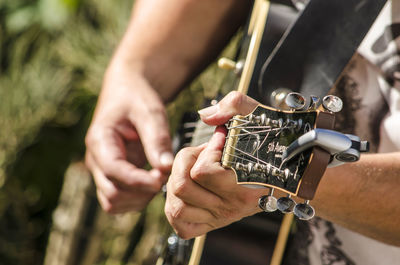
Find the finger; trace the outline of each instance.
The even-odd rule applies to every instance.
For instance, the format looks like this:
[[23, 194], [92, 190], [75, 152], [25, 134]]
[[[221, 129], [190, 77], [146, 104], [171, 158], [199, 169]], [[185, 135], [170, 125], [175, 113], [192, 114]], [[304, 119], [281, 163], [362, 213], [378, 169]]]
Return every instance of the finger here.
[[222, 155], [222, 150], [225, 143], [226, 135], [226, 129], [221, 126], [217, 127], [206, 148], [200, 154], [198, 158], [192, 168], [190, 174], [191, 178], [198, 184], [205, 188], [214, 192], [219, 191], [215, 193], [218, 194], [220, 190], [230, 189], [232, 186], [236, 187], [236, 180], [233, 171], [223, 168], [220, 163]]
[[93, 176], [97, 189], [97, 191], [101, 193], [106, 200], [106, 202], [103, 198], [102, 205], [104, 210], [108, 212], [114, 213], [116, 209], [120, 209], [126, 205], [130, 210], [141, 210], [152, 198], [157, 192], [151, 191], [146, 190], [139, 187], [131, 187], [127, 190], [125, 187], [121, 187], [118, 183], [106, 177], [100, 169], [95, 165], [91, 164], [91, 168]]
[[213, 125], [220, 125], [224, 124], [235, 115], [246, 115], [253, 111], [254, 109], [259, 103], [255, 100], [239, 92], [235, 91], [230, 93], [226, 96], [217, 104], [213, 106], [200, 110], [199, 113], [201, 118], [206, 124]]
[[166, 111], [163, 104], [157, 95], [150, 94], [147, 101], [138, 103], [142, 107], [137, 107], [140, 111], [135, 110], [135, 113], [130, 115], [130, 119], [134, 124], [137, 130], [141, 140], [148, 160], [152, 167], [160, 169], [164, 171], [170, 171], [173, 161], [172, 147]]
[[126, 160], [126, 152], [124, 142], [120, 137], [117, 132], [110, 128], [104, 129], [98, 129], [95, 134], [91, 137], [91, 141], [88, 145], [87, 156], [89, 169], [92, 170], [91, 165], [98, 167], [101, 172], [108, 178], [116, 182], [121, 186], [127, 189], [132, 188], [136, 188], [155, 192], [160, 189], [164, 181], [164, 177], [158, 174], [151, 174], [145, 170], [137, 168]]
[[210, 212], [204, 209], [190, 205], [181, 200], [170, 193], [167, 193], [167, 198], [165, 206], [165, 214], [174, 222], [177, 220], [185, 222], [200, 223], [206, 223], [211, 224], [215, 218]]
[[128, 192], [120, 188], [102, 175], [98, 171], [94, 173], [94, 179], [96, 184], [97, 190], [97, 194], [100, 204], [104, 210], [108, 213], [113, 214], [125, 212], [130, 211], [137, 211], [142, 210], [153, 197], [157, 193], [143, 192], [139, 191], [133, 192]]
[[221, 207], [213, 209], [217, 215], [226, 216], [235, 215], [235, 207], [239, 205], [246, 205], [248, 209], [242, 209], [241, 214], [250, 214], [257, 210], [257, 202], [259, 197], [266, 194], [269, 190], [265, 189], [252, 189], [238, 185], [235, 173], [230, 169], [225, 169], [221, 166], [220, 162], [222, 154], [222, 149], [225, 143], [226, 129], [220, 126], [215, 131], [206, 148], [200, 154], [196, 162], [193, 166], [190, 174], [193, 181], [210, 191], [223, 200], [225, 209], [221, 208]]
[[193, 223], [176, 220], [168, 219], [168, 216], [167, 218], [168, 220], [173, 227], [178, 236], [183, 239], [187, 240], [207, 233], [215, 228], [205, 223]]
[[220, 198], [214, 194], [207, 190], [202, 187], [193, 181], [190, 177], [190, 171], [193, 165], [196, 161], [200, 152], [206, 147], [204, 146], [200, 147], [191, 147], [183, 149], [177, 154], [172, 171], [170, 178], [167, 184], [167, 188], [168, 194], [172, 194], [180, 199], [186, 203], [199, 207], [204, 208], [214, 208], [218, 207], [222, 203]]
[[119, 203], [117, 206], [114, 202], [114, 204], [102, 193], [100, 189], [97, 189], [97, 196], [99, 203], [103, 210], [109, 214], [119, 214], [128, 212], [133, 211], [138, 211], [142, 210], [145, 206], [147, 204], [141, 204], [139, 205], [137, 201], [135, 204], [124, 202]]

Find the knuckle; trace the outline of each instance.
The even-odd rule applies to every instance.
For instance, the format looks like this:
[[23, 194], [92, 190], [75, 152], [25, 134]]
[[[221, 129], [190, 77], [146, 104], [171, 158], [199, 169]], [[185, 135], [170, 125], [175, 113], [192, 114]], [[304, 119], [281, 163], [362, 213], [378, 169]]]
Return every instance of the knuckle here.
[[89, 128], [87, 133], [85, 137], [85, 145], [89, 148], [101, 141], [103, 137], [101, 135], [102, 129], [97, 126], [92, 124]]
[[86, 147], [90, 147], [94, 142], [94, 136], [93, 131], [90, 127], [85, 137], [85, 143]]
[[175, 231], [179, 237], [185, 240], [188, 240], [194, 237], [194, 236], [190, 230], [186, 229], [176, 229]]
[[102, 170], [105, 177], [109, 179], [113, 179], [115, 177], [114, 170], [112, 166], [113, 165], [108, 163], [104, 165], [103, 164], [103, 168]]
[[167, 203], [166, 203], [164, 208], [164, 212], [168, 220], [173, 227], [174, 225], [174, 220], [172, 218], [172, 211], [171, 206], [168, 200], [167, 199]]
[[186, 147], [182, 149], [177, 153], [176, 158], [180, 158], [176, 160], [180, 160], [185, 161], [189, 159], [191, 160], [195, 160], [196, 158], [195, 154], [194, 156], [195, 147]]
[[115, 214], [117, 213], [117, 209], [116, 205], [111, 203], [105, 196], [101, 197], [98, 193], [98, 200], [101, 207], [106, 213], [111, 214]]
[[177, 159], [175, 161], [179, 160], [179, 161], [184, 159], [188, 156], [190, 152], [189, 153], [190, 148], [188, 147], [182, 149], [176, 154], [175, 158]]
[[191, 169], [190, 173], [191, 179], [196, 182], [202, 181], [208, 175], [207, 170], [207, 168], [202, 165], [197, 164]]
[[178, 203], [171, 208], [170, 215], [173, 219], [178, 220], [183, 218], [185, 210], [184, 204], [182, 203]]
[[92, 159], [87, 151], [85, 154], [84, 164], [85, 163], [86, 168], [89, 168], [87, 169], [92, 170], [93, 163]]
[[246, 96], [241, 93], [237, 91], [231, 91], [227, 96], [227, 100], [228, 104], [229, 104], [235, 108], [237, 108], [241, 106], [244, 100], [245, 97]]
[[116, 189], [109, 189], [103, 193], [105, 194], [104, 195], [110, 205], [116, 205], [119, 201], [120, 203], [121, 196], [120, 192]]
[[118, 213], [117, 208], [111, 204], [105, 204], [107, 205], [101, 204], [102, 208], [107, 214], [114, 215]]
[[172, 192], [175, 196], [180, 197], [184, 196], [187, 192], [188, 188], [188, 184], [189, 184], [187, 180], [185, 179], [184, 179], [180, 181], [175, 181], [172, 185]]

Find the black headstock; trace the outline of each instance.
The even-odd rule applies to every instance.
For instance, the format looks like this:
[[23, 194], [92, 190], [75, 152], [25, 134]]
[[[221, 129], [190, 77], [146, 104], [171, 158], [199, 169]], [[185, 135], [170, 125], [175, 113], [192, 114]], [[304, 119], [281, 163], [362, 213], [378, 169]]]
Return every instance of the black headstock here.
[[[225, 145], [222, 161], [222, 165], [227, 168], [231, 168], [236, 174], [238, 184], [254, 187], [267, 187], [280, 190], [291, 196], [297, 196], [306, 200], [311, 200], [314, 196], [318, 184], [331, 158], [330, 153], [318, 147], [309, 148], [290, 160], [283, 159], [283, 155], [289, 146], [300, 137], [317, 128], [332, 129], [334, 124], [334, 113], [313, 109], [305, 111], [286, 111], [271, 108], [263, 105], [258, 105], [253, 112], [245, 116], [238, 115], [232, 118], [228, 126], [229, 131]], [[294, 206], [289, 206], [288, 211], [292, 211]], [[281, 198], [283, 202], [285, 198]]]
[[329, 119], [333, 121], [333, 114], [328, 114], [318, 110], [306, 111], [284, 111], [273, 109], [263, 105], [259, 105], [251, 114], [244, 116], [235, 116], [228, 125], [229, 132], [224, 151], [222, 162], [223, 166], [231, 168], [235, 171], [238, 183], [248, 185], [260, 185], [279, 189], [289, 194], [297, 196], [302, 178], [311, 161], [312, 154], [312, 150], [308, 150], [302, 153], [295, 159], [285, 162], [282, 158], [283, 153], [291, 143], [304, 134], [316, 128], [318, 118], [322, 118], [319, 114], [324, 113], [323, 119]]

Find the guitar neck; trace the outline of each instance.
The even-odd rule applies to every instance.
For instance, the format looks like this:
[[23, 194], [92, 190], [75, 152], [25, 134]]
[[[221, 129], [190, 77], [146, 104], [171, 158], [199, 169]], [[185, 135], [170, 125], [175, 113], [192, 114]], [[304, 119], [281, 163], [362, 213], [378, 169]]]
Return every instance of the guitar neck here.
[[[245, 57], [245, 62], [237, 90], [243, 94], [247, 94], [248, 90], [254, 70], [255, 65], [258, 53], [263, 35], [269, 9], [270, 5], [268, 1], [262, 0], [255, 0], [252, 13], [250, 19], [247, 35], [251, 36], [249, 45], [247, 53]], [[206, 235], [195, 238], [192, 254], [189, 265], [200, 265], [200, 257], [204, 247], [204, 243], [206, 239]]]

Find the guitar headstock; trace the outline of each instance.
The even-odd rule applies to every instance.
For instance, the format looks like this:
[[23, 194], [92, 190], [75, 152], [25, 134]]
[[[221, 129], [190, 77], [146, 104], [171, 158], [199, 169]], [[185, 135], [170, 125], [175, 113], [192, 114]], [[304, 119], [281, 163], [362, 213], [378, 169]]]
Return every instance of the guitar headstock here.
[[[266, 211], [272, 211], [278, 208], [285, 213], [294, 211], [297, 216], [302, 219], [310, 219], [314, 214], [312, 207], [307, 202], [313, 198], [319, 182], [328, 164], [332, 162], [334, 156], [332, 154], [340, 150], [352, 150], [352, 141], [350, 137], [333, 131], [334, 123], [334, 112], [339, 111], [342, 103], [339, 98], [332, 96], [325, 97], [323, 101], [324, 110], [316, 109], [315, 99], [311, 98], [309, 110], [295, 110], [305, 107], [300, 95], [295, 93], [286, 98], [286, 102], [292, 109], [288, 111], [275, 109], [262, 105], [257, 106], [252, 113], [245, 116], [238, 115], [232, 118], [228, 126], [229, 130], [222, 159], [222, 165], [227, 168], [231, 168], [236, 174], [238, 184], [254, 187], [268, 187], [272, 191], [270, 195], [260, 198], [260, 207]], [[272, 195], [274, 188], [284, 192], [289, 196], [276, 200]], [[306, 203], [296, 205], [290, 196], [295, 196], [305, 199]], [[353, 157], [346, 162], [358, 161], [359, 153]], [[325, 143], [321, 143], [320, 137], [325, 137]], [[332, 141], [336, 142], [330, 145]]]

